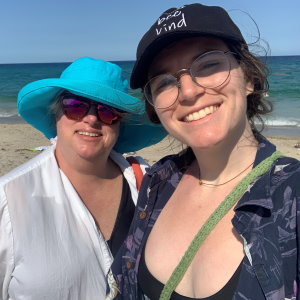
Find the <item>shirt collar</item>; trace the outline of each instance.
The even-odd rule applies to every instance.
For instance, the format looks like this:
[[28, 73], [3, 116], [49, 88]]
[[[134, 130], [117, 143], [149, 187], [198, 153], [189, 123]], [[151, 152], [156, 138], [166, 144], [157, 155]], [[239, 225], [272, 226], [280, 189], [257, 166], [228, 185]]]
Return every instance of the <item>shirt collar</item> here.
[[[243, 207], [248, 206], [258, 206], [269, 210], [273, 210], [273, 204], [270, 193], [270, 185], [271, 185], [269, 176], [263, 176], [257, 179], [260, 184], [251, 184], [248, 189], [240, 200], [237, 204], [234, 209], [236, 211]], [[253, 167], [255, 167], [261, 162], [268, 157], [272, 155], [276, 150], [276, 146], [271, 143], [264, 137], [260, 135], [258, 138], [259, 143]], [[268, 173], [272, 172], [272, 167]]]

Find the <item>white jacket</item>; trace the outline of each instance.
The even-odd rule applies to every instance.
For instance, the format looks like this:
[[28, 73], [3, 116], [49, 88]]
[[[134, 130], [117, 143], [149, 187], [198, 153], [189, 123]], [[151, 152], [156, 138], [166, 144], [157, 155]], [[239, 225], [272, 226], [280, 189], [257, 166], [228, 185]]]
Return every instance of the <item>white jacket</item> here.
[[[0, 178], [0, 299], [5, 300], [11, 299], [16, 300], [68, 300], [98, 300], [105, 299], [105, 291], [106, 285], [105, 276], [112, 262], [112, 256], [108, 247], [92, 216], [79, 197], [69, 180], [58, 167], [54, 154], [55, 145], [51, 147], [39, 155]], [[128, 182], [133, 200], [136, 204], [137, 194], [135, 177], [131, 167], [124, 157], [112, 150], [111, 158], [120, 168]], [[137, 157], [144, 172], [147, 165], [141, 158]]]

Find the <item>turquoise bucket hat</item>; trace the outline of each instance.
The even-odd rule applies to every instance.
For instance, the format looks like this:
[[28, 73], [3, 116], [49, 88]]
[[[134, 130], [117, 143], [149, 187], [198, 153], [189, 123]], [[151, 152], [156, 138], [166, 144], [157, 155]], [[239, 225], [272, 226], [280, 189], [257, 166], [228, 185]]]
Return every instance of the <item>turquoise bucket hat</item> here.
[[167, 134], [161, 125], [153, 124], [146, 118], [144, 102], [128, 94], [128, 82], [122, 76], [122, 69], [118, 66], [109, 62], [88, 57], [78, 58], [64, 70], [59, 78], [51, 78], [36, 81], [28, 84], [21, 89], [18, 95], [18, 110], [23, 119], [40, 131], [48, 138], [52, 138], [56, 136], [56, 122], [54, 114], [50, 111], [49, 107], [52, 103], [62, 91], [67, 90], [74, 94], [88, 98], [124, 111], [128, 113], [121, 121], [119, 137], [114, 147], [115, 150], [121, 153], [136, 151], [156, 143], [163, 139]]

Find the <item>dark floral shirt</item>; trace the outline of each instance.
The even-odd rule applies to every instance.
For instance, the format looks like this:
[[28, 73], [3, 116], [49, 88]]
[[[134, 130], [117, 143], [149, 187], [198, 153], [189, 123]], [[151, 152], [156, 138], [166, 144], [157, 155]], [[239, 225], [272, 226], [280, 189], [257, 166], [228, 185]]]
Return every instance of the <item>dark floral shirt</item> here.
[[[300, 198], [300, 162], [294, 158], [282, 157], [276, 161], [268, 172], [260, 177], [250, 185], [235, 207], [235, 214], [232, 220], [233, 225], [244, 241], [244, 249], [245, 255], [237, 288], [233, 296], [233, 300], [260, 300], [264, 299], [271, 300], [300, 299], [298, 291], [299, 281], [299, 260]], [[116, 257], [112, 266], [112, 271], [108, 275], [108, 288], [107, 299], [123, 299], [130, 300], [147, 299], [142, 293], [137, 283], [137, 275], [141, 254], [151, 230], [161, 211], [174, 191], [187, 167], [194, 158], [190, 149], [179, 154], [165, 157], [148, 170], [143, 181], [135, 214], [128, 236]], [[276, 150], [275, 146], [261, 136], [254, 167]]]

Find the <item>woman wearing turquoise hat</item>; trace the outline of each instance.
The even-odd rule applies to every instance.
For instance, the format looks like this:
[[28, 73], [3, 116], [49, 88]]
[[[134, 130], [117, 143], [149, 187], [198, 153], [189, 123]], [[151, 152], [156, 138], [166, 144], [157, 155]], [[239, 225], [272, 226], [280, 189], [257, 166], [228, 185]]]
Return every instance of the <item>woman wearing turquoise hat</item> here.
[[[50, 138], [56, 137], [54, 144], [42, 153], [4, 176], [0, 180], [0, 299], [47, 299], [52, 300], [75, 299], [105, 299], [105, 276], [116, 252], [126, 236], [133, 214], [138, 192], [137, 182], [132, 165], [123, 157], [122, 153], [137, 150], [157, 142], [166, 135], [162, 128], [145, 123], [143, 104], [137, 99], [127, 94], [127, 81], [122, 78], [120, 69], [117, 65], [86, 57], [77, 60], [64, 70], [60, 78], [40, 80], [26, 85], [20, 92], [18, 98], [18, 107], [21, 117]], [[140, 173], [145, 171], [147, 164], [141, 157], [136, 157], [136, 164], [140, 165]]]

